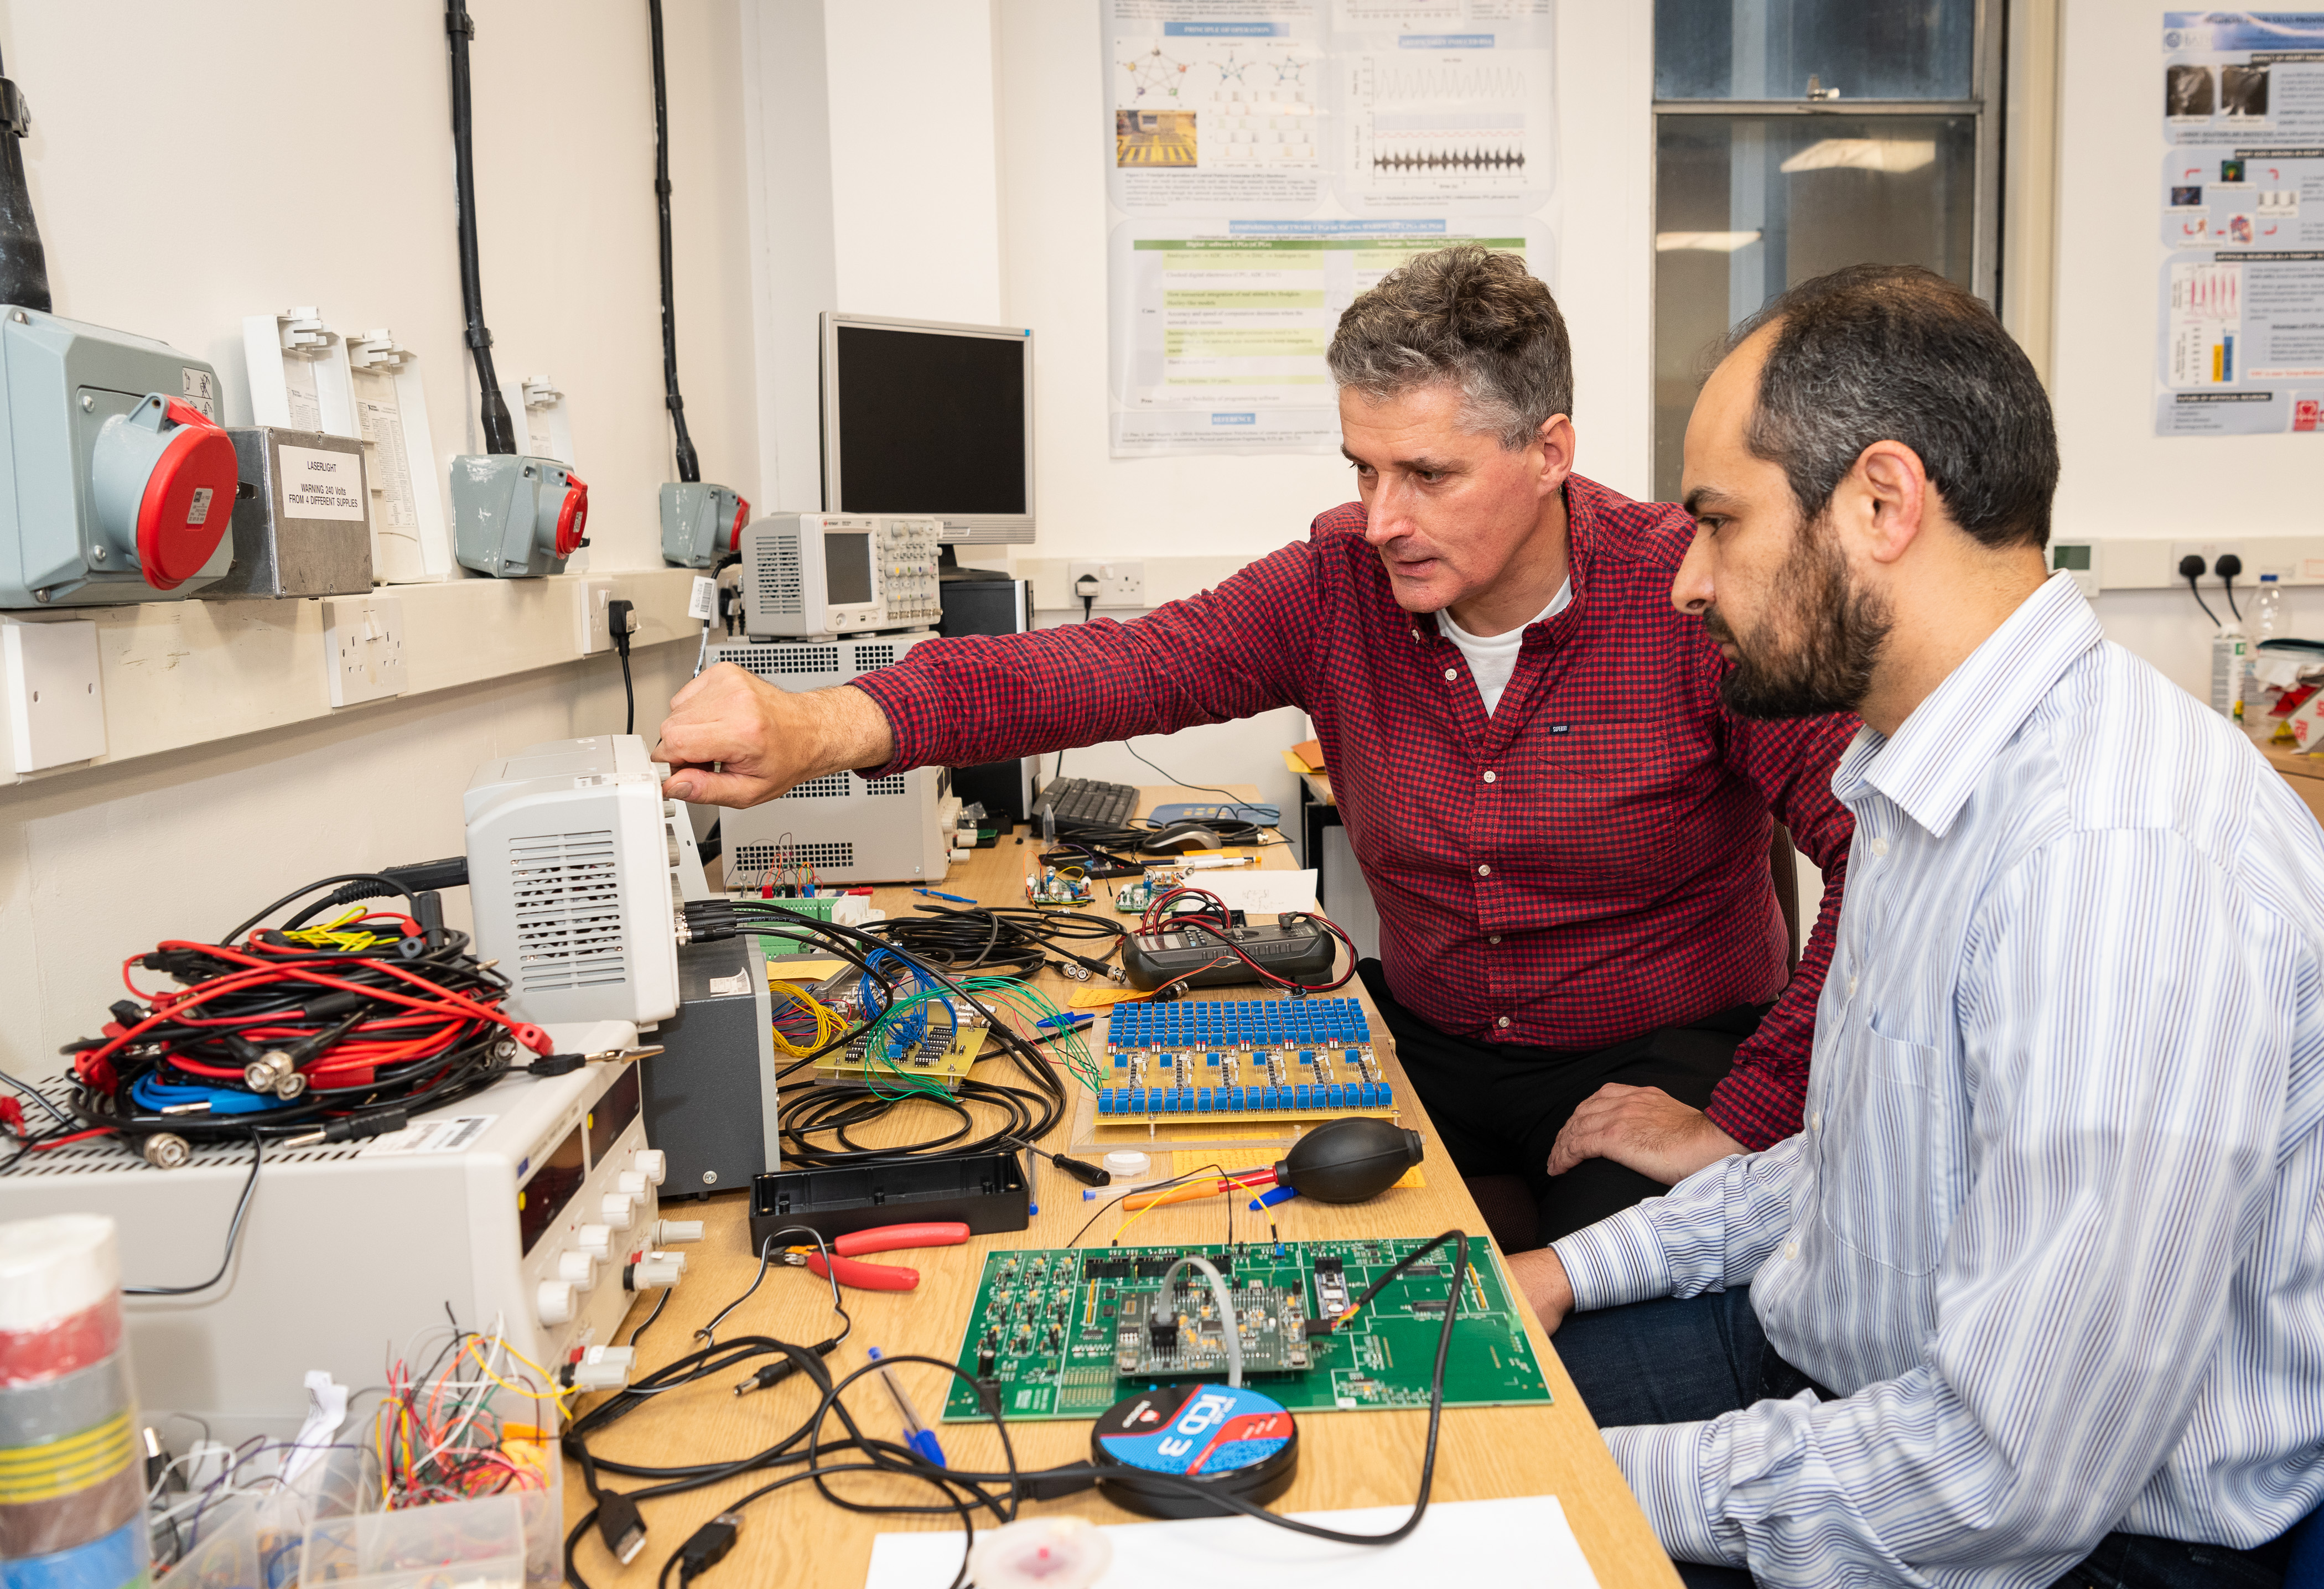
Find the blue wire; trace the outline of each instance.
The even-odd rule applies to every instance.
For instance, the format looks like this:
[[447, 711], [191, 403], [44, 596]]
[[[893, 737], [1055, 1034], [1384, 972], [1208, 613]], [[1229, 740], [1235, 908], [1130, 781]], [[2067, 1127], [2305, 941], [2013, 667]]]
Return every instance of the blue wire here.
[[210, 1115], [254, 1113], [282, 1107], [289, 1102], [273, 1096], [238, 1090], [161, 1084], [151, 1072], [139, 1077], [131, 1089], [134, 1100], [142, 1106], [157, 1113], [166, 1106], [208, 1102]]

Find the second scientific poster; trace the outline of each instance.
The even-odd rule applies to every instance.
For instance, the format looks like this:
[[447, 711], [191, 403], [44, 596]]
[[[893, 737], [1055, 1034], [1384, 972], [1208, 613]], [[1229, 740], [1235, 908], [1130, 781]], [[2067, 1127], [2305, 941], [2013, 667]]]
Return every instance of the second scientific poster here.
[[1346, 303], [1413, 252], [1468, 237], [1523, 254], [1537, 276], [1552, 279], [1556, 159], [1551, 0], [1105, 0], [1112, 455], [1332, 451], [1338, 444], [1336, 405], [1323, 352]]

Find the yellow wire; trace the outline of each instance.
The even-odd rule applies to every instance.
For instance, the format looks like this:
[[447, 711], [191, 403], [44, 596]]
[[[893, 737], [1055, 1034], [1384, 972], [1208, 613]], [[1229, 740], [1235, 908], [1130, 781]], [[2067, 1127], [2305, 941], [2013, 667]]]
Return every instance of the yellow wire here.
[[476, 1348], [475, 1337], [472, 1336], [465, 1344], [465, 1351], [475, 1359], [480, 1371], [495, 1384], [513, 1394], [529, 1397], [537, 1405], [545, 1395], [556, 1405], [560, 1414], [564, 1412], [563, 1399], [575, 1393], [577, 1387], [558, 1385], [555, 1374], [545, 1370], [503, 1340], [498, 1343], [502, 1350], [540, 1375], [549, 1389], [544, 1390], [509, 1382], [493, 1372], [485, 1358]]
[[770, 993], [789, 997], [813, 1015], [816, 1024], [816, 1034], [808, 1045], [803, 1046], [792, 1043], [777, 1026], [772, 1032], [773, 1043], [788, 1057], [800, 1058], [815, 1051], [839, 1035], [845, 1028], [837, 1013], [817, 1001], [798, 985], [786, 982], [770, 981]]
[[1123, 1232], [1157, 1206], [1167, 1206], [1159, 1202], [1148, 1205], [1135, 1213], [1116, 1230], [1111, 1240], [1114, 1243], [1119, 1242]]
[[[1248, 1176], [1255, 1171], [1222, 1173], [1219, 1178], [1220, 1189], [1204, 1196], [1179, 1199], [1176, 1204], [1167, 1204], [1159, 1201], [1148, 1204], [1118, 1227], [1111, 1241], [1118, 1243], [1123, 1232], [1157, 1207], [1206, 1200], [1209, 1196], [1225, 1195], [1231, 1196], [1238, 1191], [1259, 1189], [1254, 1185], [1237, 1185], [1234, 1178], [1237, 1173]], [[1157, 1189], [1179, 1189], [1173, 1187]]]

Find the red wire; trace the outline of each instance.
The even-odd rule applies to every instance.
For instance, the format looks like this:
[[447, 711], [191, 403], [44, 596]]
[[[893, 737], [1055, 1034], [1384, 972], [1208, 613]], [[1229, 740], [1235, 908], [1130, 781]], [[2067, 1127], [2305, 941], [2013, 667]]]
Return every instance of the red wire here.
[[26, 1143], [26, 1150], [42, 1151], [87, 1139], [115, 1134], [111, 1128], [97, 1128], [74, 1132], [67, 1135]]
[[[161, 1022], [185, 1020], [183, 1012], [229, 992], [272, 984], [302, 983], [401, 1006], [420, 1016], [452, 1017], [452, 1024], [438, 1030], [438, 1036], [452, 1034], [463, 1021], [476, 1021], [506, 1028], [516, 1040], [540, 1055], [552, 1051], [554, 1045], [540, 1027], [513, 1020], [500, 1010], [431, 983], [403, 967], [364, 956], [364, 964], [398, 980], [427, 990], [437, 996], [428, 1001], [389, 989], [365, 986], [312, 968], [312, 959], [293, 963], [270, 962], [226, 947], [180, 940], [163, 940], [160, 951], [192, 950], [246, 967], [170, 993], [146, 995], [129, 980], [129, 970], [143, 956], [124, 962], [124, 984], [152, 1005], [152, 1013], [99, 1048], [82, 1051], [74, 1061], [78, 1073], [109, 1088], [113, 1086], [111, 1058]], [[390, 1049], [403, 1058], [421, 1057], [430, 1044], [430, 1039], [416, 1039]], [[192, 1075], [233, 1076], [240, 1072], [207, 1067], [172, 1057], [172, 1065], [185, 1064]], [[322, 957], [342, 961], [358, 958], [351, 954]], [[395, 1024], [409, 1024], [414, 1017], [406, 1016]]]

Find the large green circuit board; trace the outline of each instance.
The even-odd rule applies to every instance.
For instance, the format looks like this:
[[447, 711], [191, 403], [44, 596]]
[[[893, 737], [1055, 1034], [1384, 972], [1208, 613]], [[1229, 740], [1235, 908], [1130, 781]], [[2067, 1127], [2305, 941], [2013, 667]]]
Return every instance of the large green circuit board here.
[[[1142, 1320], [1171, 1265], [1182, 1255], [1202, 1255], [1222, 1270], [1240, 1310], [1247, 1298], [1267, 1297], [1270, 1311], [1314, 1319], [1336, 1314], [1425, 1238], [1134, 1248], [990, 1252], [956, 1359], [964, 1373], [996, 1381], [1003, 1416], [1013, 1420], [1093, 1418], [1122, 1397], [1161, 1381], [1120, 1370], [1124, 1319]], [[1247, 1372], [1246, 1381], [1295, 1412], [1425, 1407], [1454, 1257], [1442, 1247], [1393, 1281], [1337, 1332], [1305, 1339], [1307, 1367], [1288, 1372]], [[1471, 1238], [1469, 1271], [1457, 1307], [1445, 1380], [1447, 1407], [1543, 1403], [1552, 1400], [1524, 1327], [1522, 1304], [1508, 1292], [1486, 1239]], [[975, 1390], [956, 1379], [942, 1416], [950, 1423], [981, 1419]], [[1173, 1290], [1200, 1305], [1199, 1276], [1182, 1270]]]

